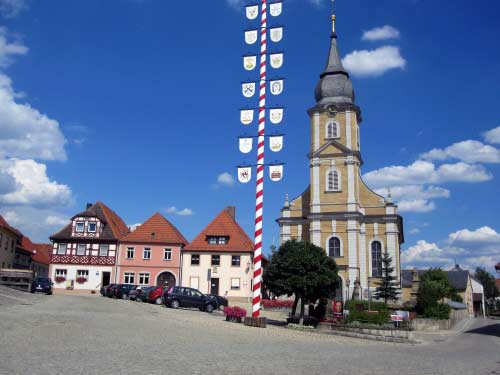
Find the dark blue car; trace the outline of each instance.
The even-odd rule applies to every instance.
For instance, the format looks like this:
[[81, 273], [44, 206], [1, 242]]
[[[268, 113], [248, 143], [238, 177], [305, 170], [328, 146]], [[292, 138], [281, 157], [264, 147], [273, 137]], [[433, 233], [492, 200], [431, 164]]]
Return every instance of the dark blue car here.
[[50, 278], [42, 277], [36, 277], [33, 281], [31, 287], [31, 293], [44, 293], [48, 295], [51, 295], [53, 291], [52, 287], [53, 283], [51, 279]]

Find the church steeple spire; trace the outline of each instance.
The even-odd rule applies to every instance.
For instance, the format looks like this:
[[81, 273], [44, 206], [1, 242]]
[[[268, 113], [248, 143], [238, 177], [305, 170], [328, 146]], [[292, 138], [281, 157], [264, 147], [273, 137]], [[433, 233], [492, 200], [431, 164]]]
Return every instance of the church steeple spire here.
[[320, 76], [320, 80], [317, 85], [315, 91], [315, 97], [318, 104], [354, 104], [354, 93], [351, 80], [350, 80], [348, 72], [343, 67], [337, 45], [337, 35], [335, 29], [335, 23], [336, 17], [333, 13], [331, 17], [332, 23], [332, 29], [330, 46], [326, 66]]

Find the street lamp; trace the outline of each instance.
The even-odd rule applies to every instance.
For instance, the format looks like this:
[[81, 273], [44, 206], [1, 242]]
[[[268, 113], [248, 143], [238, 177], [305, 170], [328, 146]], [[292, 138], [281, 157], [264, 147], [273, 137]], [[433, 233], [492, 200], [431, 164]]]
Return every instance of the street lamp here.
[[346, 281], [346, 296], [345, 301], [347, 302], [349, 295], [350, 280], [348, 278]]
[[371, 279], [372, 278], [368, 277], [368, 310], [372, 311], [371, 310], [371, 293], [370, 289]]

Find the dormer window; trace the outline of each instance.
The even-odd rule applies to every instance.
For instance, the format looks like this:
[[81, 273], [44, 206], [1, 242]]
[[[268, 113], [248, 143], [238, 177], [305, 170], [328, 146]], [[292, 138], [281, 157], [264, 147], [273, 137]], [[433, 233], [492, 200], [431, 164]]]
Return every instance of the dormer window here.
[[224, 245], [228, 243], [229, 239], [229, 237], [227, 236], [207, 236], [207, 240], [209, 244], [214, 245]]
[[78, 233], [83, 233], [84, 231], [85, 223], [83, 222], [76, 222], [75, 227], [75, 232]]
[[97, 228], [97, 224], [95, 223], [88, 223], [88, 232], [90, 232], [95, 233]]

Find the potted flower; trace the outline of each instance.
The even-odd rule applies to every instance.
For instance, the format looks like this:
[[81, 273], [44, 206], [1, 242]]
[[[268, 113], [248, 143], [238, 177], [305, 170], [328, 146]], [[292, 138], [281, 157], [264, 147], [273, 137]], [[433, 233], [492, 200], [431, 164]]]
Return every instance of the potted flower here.
[[80, 284], [82, 284], [86, 282], [88, 280], [84, 277], [78, 277], [77, 279], [76, 277], [76, 282]]
[[243, 318], [247, 316], [247, 314], [246, 310], [240, 307], [236, 306], [228, 306], [224, 307], [224, 314], [226, 317], [226, 321], [230, 321], [234, 322], [241, 323]]
[[63, 276], [57, 276], [56, 278], [55, 276], [55, 281], [58, 283], [62, 283], [67, 279]]

